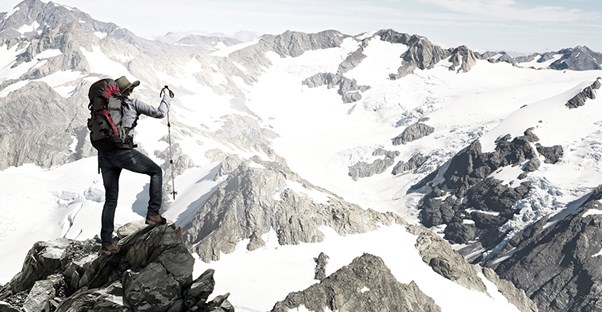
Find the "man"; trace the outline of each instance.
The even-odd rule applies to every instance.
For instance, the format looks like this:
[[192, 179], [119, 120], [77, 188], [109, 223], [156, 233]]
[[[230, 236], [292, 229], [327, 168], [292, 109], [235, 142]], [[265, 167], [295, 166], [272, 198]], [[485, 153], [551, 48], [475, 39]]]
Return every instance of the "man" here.
[[150, 180], [148, 209], [145, 224], [166, 224], [166, 219], [161, 216], [159, 212], [162, 202], [162, 169], [148, 157], [134, 148], [133, 139], [133, 131], [140, 115], [145, 115], [157, 118], [162, 118], [166, 116], [170, 107], [171, 98], [168, 94], [164, 95], [159, 106], [155, 108], [137, 99], [129, 98], [135, 87], [140, 86], [140, 81], [131, 82], [124, 76], [115, 80], [122, 94], [125, 98], [122, 105], [122, 128], [124, 143], [120, 147], [107, 151], [99, 151], [98, 155], [105, 191], [105, 201], [102, 213], [102, 226], [101, 230], [102, 252], [108, 256], [119, 251], [119, 246], [112, 241], [112, 235], [114, 228], [114, 217], [117, 204], [119, 187], [119, 178], [123, 168], [133, 172], [145, 174], [150, 176]]

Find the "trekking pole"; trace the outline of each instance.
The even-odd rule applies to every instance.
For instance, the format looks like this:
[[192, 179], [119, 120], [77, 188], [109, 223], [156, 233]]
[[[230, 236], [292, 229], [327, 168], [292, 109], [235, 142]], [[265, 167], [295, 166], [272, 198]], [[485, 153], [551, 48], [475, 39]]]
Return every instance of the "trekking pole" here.
[[[177, 193], [175, 189], [174, 168], [173, 156], [171, 138], [171, 126], [169, 114], [169, 110], [168, 109], [167, 115], [168, 137], [169, 150], [170, 158], [171, 173], [172, 187], [172, 193], [174, 201], [176, 199], [176, 195]], [[174, 97], [174, 93], [169, 89], [167, 85], [161, 90], [160, 95], [160, 97], [163, 97], [164, 92], [168, 92], [168, 95], [172, 98]]]

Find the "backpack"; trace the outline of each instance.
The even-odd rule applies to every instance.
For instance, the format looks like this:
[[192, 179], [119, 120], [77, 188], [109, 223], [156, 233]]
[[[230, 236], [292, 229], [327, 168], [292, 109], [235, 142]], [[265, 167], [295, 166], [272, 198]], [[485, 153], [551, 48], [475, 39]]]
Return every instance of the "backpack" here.
[[121, 127], [122, 113], [122, 107], [124, 99], [116, 82], [112, 79], [102, 79], [96, 82], [90, 87], [88, 95], [90, 101], [88, 107], [92, 116], [88, 120], [87, 126], [90, 131], [90, 139], [93, 147], [100, 151], [107, 151], [122, 148], [133, 148], [132, 142], [126, 142], [125, 133]]

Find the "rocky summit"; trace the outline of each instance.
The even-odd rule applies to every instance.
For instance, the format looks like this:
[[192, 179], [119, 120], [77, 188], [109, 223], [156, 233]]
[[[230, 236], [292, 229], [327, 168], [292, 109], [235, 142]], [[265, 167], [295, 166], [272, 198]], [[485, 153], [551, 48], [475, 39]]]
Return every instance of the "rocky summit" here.
[[228, 294], [216, 297], [208, 302], [208, 297], [212, 294], [215, 283], [212, 270], [207, 270], [194, 281], [192, 276], [194, 260], [183, 243], [179, 231], [172, 225], [160, 225], [158, 226], [145, 226], [122, 238], [118, 242], [120, 249], [118, 253], [108, 256], [100, 253], [100, 242], [95, 239], [81, 241], [65, 239], [36, 243], [29, 252], [24, 262], [22, 271], [0, 289], [0, 311], [25, 311], [30, 312], [55, 311], [59, 312], [116, 311], [143, 311], [152, 312], [167, 311], [171, 312], [182, 311], [235, 311], [227, 299]]

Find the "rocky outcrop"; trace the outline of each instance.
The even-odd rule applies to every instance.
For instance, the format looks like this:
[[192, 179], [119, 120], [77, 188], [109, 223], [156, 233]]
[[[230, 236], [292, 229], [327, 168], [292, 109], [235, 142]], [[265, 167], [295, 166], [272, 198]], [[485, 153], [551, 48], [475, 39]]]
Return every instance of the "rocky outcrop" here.
[[328, 89], [334, 88], [338, 88], [338, 93], [342, 98], [344, 103], [350, 103], [358, 101], [362, 98], [361, 93], [371, 88], [369, 86], [359, 85], [355, 79], [350, 79], [338, 74], [328, 73], [319, 73], [306, 79], [301, 83], [311, 88], [319, 87], [325, 85], [326, 85]]
[[602, 78], [598, 78], [593, 84], [587, 87], [567, 102], [566, 105], [569, 108], [577, 108], [584, 105], [588, 99], [596, 99], [596, 90], [600, 88], [601, 84], [600, 80], [602, 79]]
[[319, 280], [324, 280], [326, 277], [326, 266], [328, 262], [328, 258], [329, 258], [325, 253], [321, 252], [317, 258], [313, 258], [316, 263], [314, 279]]
[[198, 207], [193, 220], [190, 224], [184, 226], [184, 239], [204, 261], [218, 260], [221, 254], [233, 252], [239, 242], [249, 238], [247, 249], [252, 250], [265, 244], [261, 236], [275, 230], [280, 245], [323, 241], [324, 236], [319, 228], [323, 226], [331, 227], [339, 234], [361, 233], [375, 229], [380, 225], [402, 221], [392, 213], [385, 214], [344, 202], [341, 198], [300, 178], [283, 163], [264, 161], [253, 157], [253, 164], [249, 161], [230, 162], [230, 169], [222, 168], [220, 176], [227, 175], [226, 179], [202, 206]]
[[[531, 146], [539, 139], [528, 129], [523, 136], [517, 137], [511, 140], [509, 135], [497, 139], [494, 152], [488, 153], [481, 152], [480, 144], [478, 140], [452, 158], [449, 162], [411, 188], [410, 192], [428, 186], [427, 193], [419, 203], [419, 216], [422, 224], [429, 227], [445, 224], [445, 238], [455, 243], [466, 244], [477, 241], [486, 249], [495, 247], [507, 234], [499, 229], [518, 212], [514, 208], [514, 204], [527, 196], [530, 190], [530, 182], [526, 181], [518, 182], [527, 176], [529, 172], [537, 170], [540, 164], [537, 151]], [[524, 173], [515, 178], [519, 185], [505, 184], [488, 176], [504, 166], [520, 166]], [[558, 150], [554, 148], [546, 148], [546, 150]], [[558, 154], [552, 153], [551, 158]]]
[[0, 306], [1, 311], [55, 311], [59, 312], [112, 311], [235, 311], [223, 296], [208, 302], [208, 297], [213, 291], [213, 271], [209, 270], [193, 281], [192, 274], [194, 260], [181, 240], [180, 233], [172, 226], [162, 225], [144, 227], [117, 242], [121, 248], [119, 252], [111, 256], [99, 255], [100, 243], [93, 239], [82, 241], [63, 239], [47, 242], [37, 242], [29, 252], [25, 260], [22, 271], [0, 289], [0, 301], [4, 302], [4, 306]]
[[298, 308], [304, 308], [313, 311], [406, 311], [422, 311], [427, 312], [441, 311], [432, 298], [424, 294], [414, 282], [407, 284], [402, 284], [397, 281], [391, 272], [385, 265], [381, 258], [369, 254], [365, 254], [353, 260], [352, 263], [340, 269], [319, 283], [303, 291], [289, 294], [284, 300], [275, 304], [271, 312], [286, 312]]
[[471, 265], [465, 258], [452, 248], [449, 243], [431, 231], [419, 226], [409, 226], [408, 231], [418, 236], [416, 242], [416, 247], [425, 263], [429, 265], [433, 270], [442, 276], [466, 288], [481, 292], [488, 293], [487, 288], [477, 273], [482, 273], [484, 277], [495, 284], [499, 292], [503, 294], [509, 302], [516, 306], [521, 311], [538, 311], [537, 307], [533, 301], [529, 299], [524, 291], [519, 289], [510, 282], [502, 279], [490, 268], [484, 268], [478, 265]]
[[449, 59], [452, 64], [449, 69], [458, 72], [468, 72], [476, 65], [476, 61], [478, 58], [476, 54], [465, 46], [460, 46], [452, 51]]
[[394, 175], [398, 175], [402, 174], [406, 172], [412, 171], [417, 169], [425, 163], [428, 159], [429, 158], [425, 156], [420, 153], [417, 153], [413, 155], [412, 156], [408, 161], [404, 162], [401, 161], [396, 164], [391, 173]]
[[258, 44], [261, 46], [273, 51], [283, 57], [289, 56], [293, 57], [297, 57], [308, 51], [338, 47], [347, 36], [337, 31], [332, 30], [328, 30], [317, 33], [307, 33], [288, 31], [276, 36], [272, 35], [266, 35], [262, 36]]
[[539, 154], [545, 157], [545, 163], [556, 164], [562, 157], [564, 153], [563, 149], [561, 145], [557, 145], [550, 147], [545, 147], [538, 143], [536, 143], [536, 148]]
[[570, 69], [568, 70], [597, 70], [602, 69], [602, 54], [594, 51], [585, 46], [578, 46], [574, 48], [564, 49], [557, 52], [557, 54], [562, 54], [561, 58], [553, 63], [549, 66], [551, 69], [562, 70]]
[[451, 51], [443, 49], [441, 47], [433, 45], [429, 40], [424, 37], [413, 35], [407, 43], [409, 49], [401, 56], [402, 60], [402, 65], [398, 69], [398, 73], [389, 75], [391, 79], [399, 79], [413, 72], [417, 68], [422, 70], [431, 69], [439, 62], [449, 57], [451, 53]]
[[392, 145], [399, 145], [408, 143], [429, 135], [433, 133], [435, 130], [434, 128], [425, 124], [421, 122], [416, 123], [409, 126], [398, 136], [392, 139]]
[[602, 282], [602, 271], [599, 264], [602, 247], [602, 234], [599, 229], [602, 224], [602, 206], [599, 201], [602, 197], [602, 186], [598, 186], [578, 209], [576, 213], [561, 218], [555, 217], [542, 219], [517, 235], [506, 249], [513, 251], [505, 254], [503, 259], [492, 259], [489, 263], [500, 262], [495, 269], [498, 274], [523, 289], [542, 311], [598, 311], [602, 302], [602, 292], [599, 286]]
[[358, 162], [352, 166], [349, 166], [349, 175], [355, 180], [362, 178], [368, 177], [385, 172], [388, 168], [394, 164], [395, 158], [401, 154], [397, 151], [387, 151], [381, 148], [379, 148], [372, 153], [373, 156], [384, 156], [384, 158], [375, 160], [371, 163], [367, 163], [363, 161]]
[[363, 52], [365, 47], [365, 40], [358, 49], [348, 55], [343, 62], [340, 63], [336, 74], [342, 76], [343, 74], [356, 67], [367, 57]]

